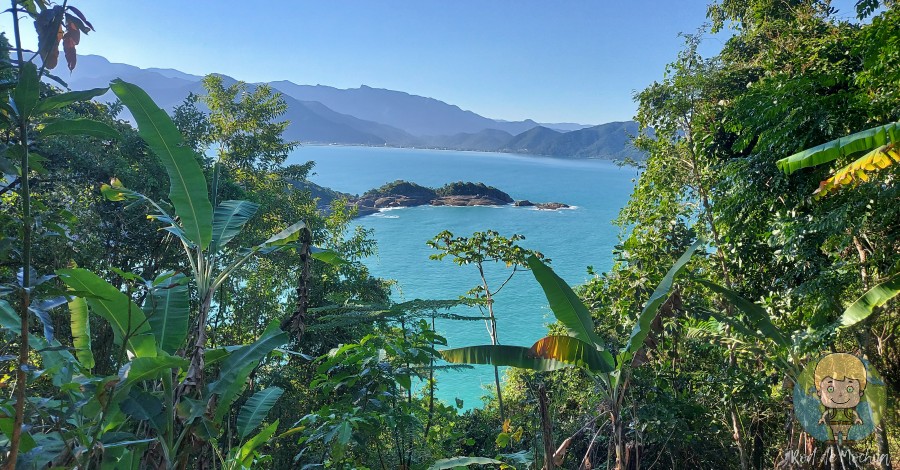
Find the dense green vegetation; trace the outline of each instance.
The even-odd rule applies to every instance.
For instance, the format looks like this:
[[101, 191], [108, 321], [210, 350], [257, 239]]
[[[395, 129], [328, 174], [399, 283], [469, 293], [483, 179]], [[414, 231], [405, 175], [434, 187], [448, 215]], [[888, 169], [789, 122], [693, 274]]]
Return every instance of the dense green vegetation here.
[[[138, 87], [120, 80], [95, 90], [63, 92], [52, 70], [61, 43], [68, 68], [77, 67], [76, 45], [93, 27], [81, 11], [69, 5], [13, 0], [13, 38], [0, 37], [0, 72], [2, 143], [0, 150], [0, 354], [4, 395], [0, 400], [0, 455], [6, 468], [454, 468], [471, 465], [506, 468], [892, 468], [900, 455], [898, 400], [900, 389], [900, 191], [898, 183], [900, 125], [900, 5], [859, 1], [860, 22], [837, 21], [826, 2], [811, 0], [724, 0], [709, 6], [711, 29], [734, 28], [735, 34], [715, 58], [697, 54], [701, 34], [685, 36], [685, 47], [657, 82], [635, 95], [642, 133], [634, 144], [648, 155], [632, 196], [617, 218], [622, 233], [613, 268], [574, 290], [553, 272], [551, 261], [517, 235], [507, 237], [489, 229], [462, 237], [443, 231], [428, 244], [473, 274], [475, 289], [445, 294], [448, 299], [392, 303], [389, 281], [373, 278], [360, 261], [376, 249], [366, 230], [348, 230], [352, 213], [341, 199], [323, 211], [302, 184], [313, 165], [284, 165], [294, 143], [284, 140], [284, 100], [266, 86], [227, 85], [215, 75], [204, 80], [205, 96], [191, 96], [169, 116]], [[833, 445], [811, 439], [794, 416], [794, 384], [822, 351], [856, 351], [880, 371], [887, 405], [871, 438], [851, 445], [852, 452], [876, 456], [877, 463], [844, 461]], [[558, 321], [538, 343], [526, 345], [497, 331], [492, 303], [504, 286], [487, 283], [488, 268], [535, 277]], [[435, 371], [471, 363], [512, 366], [485, 408], [459, 413], [460, 404], [435, 400]], [[488, 323], [486, 345], [455, 349], [435, 329], [436, 318]], [[18, 27], [33, 19], [40, 38], [36, 54], [23, 50]], [[108, 106], [90, 100], [110, 89], [120, 101]], [[137, 127], [116, 117], [127, 107]], [[485, 190], [452, 184], [447, 191]]]

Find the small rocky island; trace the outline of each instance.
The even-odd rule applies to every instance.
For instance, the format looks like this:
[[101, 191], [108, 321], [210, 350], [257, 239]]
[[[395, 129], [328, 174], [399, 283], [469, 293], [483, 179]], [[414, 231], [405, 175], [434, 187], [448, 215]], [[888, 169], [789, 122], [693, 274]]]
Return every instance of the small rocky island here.
[[516, 201], [508, 194], [498, 189], [481, 183], [463, 182], [450, 183], [436, 189], [423, 186], [408, 181], [398, 180], [367, 192], [357, 198], [351, 198], [349, 202], [358, 208], [360, 216], [370, 214], [383, 209], [426, 205], [439, 206], [480, 206], [513, 205], [520, 207], [532, 207], [545, 210], [555, 210], [569, 208], [566, 204], [556, 202], [544, 203], [536, 203], [526, 200]]

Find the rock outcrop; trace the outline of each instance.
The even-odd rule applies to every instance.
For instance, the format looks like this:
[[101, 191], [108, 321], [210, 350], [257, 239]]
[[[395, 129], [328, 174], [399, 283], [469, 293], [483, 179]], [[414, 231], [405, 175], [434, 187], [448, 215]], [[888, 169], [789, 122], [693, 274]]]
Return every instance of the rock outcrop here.
[[549, 202], [547, 203], [542, 203], [534, 204], [535, 207], [540, 210], [553, 210], [566, 209], [571, 207], [567, 204], [556, 202]]
[[350, 198], [350, 203], [358, 208], [360, 216], [373, 213], [382, 209], [428, 205], [437, 206], [493, 206], [513, 204], [518, 207], [535, 207], [539, 209], [552, 210], [570, 207], [561, 203], [534, 203], [528, 200], [516, 201], [506, 193], [496, 188], [481, 183], [461, 182], [450, 183], [437, 189], [428, 188], [408, 181], [398, 180], [367, 192], [357, 198]]

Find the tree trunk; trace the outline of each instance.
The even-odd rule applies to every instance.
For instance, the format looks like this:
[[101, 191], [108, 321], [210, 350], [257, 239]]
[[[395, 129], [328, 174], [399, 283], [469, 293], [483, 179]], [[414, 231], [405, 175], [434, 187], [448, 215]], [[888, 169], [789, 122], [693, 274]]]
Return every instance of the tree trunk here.
[[[479, 274], [482, 280], [489, 317], [489, 332], [493, 346], [499, 344], [496, 324], [496, 320], [493, 309], [493, 301], [492, 294], [489, 288], [482, 266], [478, 265]], [[505, 421], [506, 417], [502, 396], [500, 379], [499, 378], [499, 367], [495, 365], [494, 367], [495, 383], [500, 416], [502, 421]]]
[[197, 323], [196, 339], [191, 350], [191, 361], [186, 375], [184, 380], [179, 387], [179, 391], [177, 394], [176, 403], [180, 401], [181, 397], [189, 395], [202, 388], [204, 381], [204, 372], [205, 362], [204, 357], [206, 340], [207, 338], [206, 325], [213, 294], [212, 292], [207, 292], [202, 300]]
[[299, 340], [305, 331], [306, 322], [307, 320], [306, 316], [309, 303], [309, 287], [311, 276], [310, 268], [311, 238], [311, 234], [307, 233], [301, 247], [301, 275], [296, 290], [297, 298], [294, 313], [280, 324], [282, 330], [290, 333], [295, 339]]
[[541, 423], [542, 436], [544, 449], [544, 470], [554, 470], [556, 467], [553, 460], [553, 456], [555, 451], [552, 432], [552, 422], [549, 415], [548, 401], [545, 386], [542, 382], [538, 387], [539, 408]]
[[612, 417], [613, 421], [613, 432], [614, 434], [613, 439], [615, 447], [616, 460], [616, 464], [615, 468], [618, 470], [626, 470], [627, 466], [627, 460], [624, 435], [624, 426], [620, 418], [619, 414], [614, 412]]
[[880, 425], [875, 427], [875, 433], [878, 450], [878, 459], [880, 459], [882, 470], [893, 470], [888, 439], [886, 423], [885, 424], [883, 419]]
[[[886, 424], [883, 419], [881, 424], [875, 427], [874, 432], [878, 449], [879, 457], [884, 456], [882, 468], [886, 470], [892, 470], [892, 464], [890, 460], [890, 452]], [[867, 251], [858, 236], [854, 235], [852, 238], [853, 243], [858, 255], [860, 266], [860, 275], [862, 287], [867, 292], [870, 288], [870, 278], [867, 267]], [[871, 354], [872, 336], [871, 330], [864, 326], [857, 335], [857, 339], [860, 344], [860, 349], [867, 358], [871, 358], [875, 354]]]
[[[24, 424], [24, 419], [27, 390], [27, 372], [29, 357], [29, 309], [31, 302], [30, 296], [31, 282], [32, 219], [30, 202], [28, 130], [26, 118], [20, 117], [18, 122], [20, 134], [20, 143], [22, 147], [21, 165], [20, 169], [22, 174], [21, 178], [20, 195], [22, 207], [22, 285], [20, 309], [20, 326], [19, 351], [17, 360], [16, 373], [14, 417], [7, 469], [11, 470], [15, 469], [21, 441], [21, 435]], [[18, 19], [18, 9], [17, 2], [13, 0], [12, 5], [14, 33], [20, 70], [20, 77], [24, 66], [20, 33]]]

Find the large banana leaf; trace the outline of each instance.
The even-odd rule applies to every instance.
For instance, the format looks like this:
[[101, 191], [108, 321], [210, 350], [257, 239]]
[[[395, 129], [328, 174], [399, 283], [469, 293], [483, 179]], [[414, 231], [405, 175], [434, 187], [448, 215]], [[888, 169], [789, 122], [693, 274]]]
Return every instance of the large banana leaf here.
[[634, 326], [629, 339], [623, 350], [634, 354], [642, 347], [644, 342], [650, 331], [650, 326], [657, 314], [658, 310], [668, 297], [671, 291], [674, 282], [674, 278], [682, 271], [694, 253], [702, 244], [701, 240], [697, 240], [694, 244], [689, 247], [669, 270], [645, 304]]
[[160, 374], [171, 369], [186, 369], [190, 362], [181, 357], [164, 355], [154, 357], [136, 357], [120, 369], [119, 373], [120, 383], [120, 387], [126, 387], [143, 380], [153, 380], [159, 377]]
[[150, 148], [161, 160], [169, 176], [170, 184], [169, 198], [175, 209], [175, 214], [180, 220], [184, 233], [201, 249], [206, 249], [211, 242], [213, 209], [208, 195], [208, 186], [194, 152], [183, 144], [182, 136], [168, 115], [154, 103], [147, 93], [137, 86], [117, 79], [112, 82], [111, 89], [134, 116], [139, 133]]
[[891, 142], [900, 142], [900, 123], [892, 123], [862, 131], [802, 151], [776, 162], [779, 169], [789, 174], [804, 168], [815, 166], [832, 161], [841, 157], [847, 157], [867, 152]]
[[892, 298], [900, 294], [900, 273], [892, 278], [874, 287], [868, 291], [845, 310], [839, 320], [841, 326], [848, 327], [854, 325], [870, 316], [874, 309], [883, 305]]
[[324, 249], [316, 247], [310, 247], [310, 253], [312, 258], [333, 266], [339, 266], [349, 262], [338, 253], [329, 249]]
[[149, 325], [161, 349], [169, 353], [173, 353], [181, 347], [187, 337], [190, 309], [190, 301], [188, 285], [180, 282], [185, 276], [179, 274], [168, 279], [166, 285], [155, 287], [149, 300], [149, 305], [145, 304], [147, 311]]
[[213, 217], [211, 251], [216, 251], [221, 247], [225, 245], [239, 233], [244, 225], [257, 211], [258, 205], [248, 201], [240, 200], [228, 200], [222, 202], [217, 206]]
[[454, 469], [460, 467], [467, 467], [471, 465], [499, 465], [505, 462], [489, 458], [481, 457], [452, 457], [454, 458], [442, 459], [434, 462], [434, 464], [427, 470], [441, 470]]
[[564, 326], [571, 336], [598, 348], [602, 348], [603, 343], [594, 331], [594, 324], [590, 313], [569, 285], [550, 268], [533, 255], [526, 260], [535, 278], [541, 286], [555, 316]]
[[73, 344], [76, 356], [84, 368], [91, 369], [95, 366], [95, 361], [92, 352], [90, 332], [90, 323], [87, 304], [84, 298], [75, 297], [69, 302], [70, 320], [73, 339]]
[[697, 281], [723, 296], [727, 300], [745, 314], [751, 331], [757, 331], [761, 332], [763, 336], [769, 339], [779, 346], [784, 347], [789, 347], [791, 343], [790, 339], [784, 335], [780, 329], [774, 325], [765, 309], [758, 305], [744, 298], [735, 292], [717, 284], [706, 280], [698, 279]]
[[20, 65], [19, 73], [19, 79], [12, 94], [12, 101], [16, 108], [20, 120], [25, 120], [30, 117], [39, 100], [39, 93], [40, 87], [37, 69], [34, 63], [27, 62]]
[[241, 409], [237, 419], [237, 430], [241, 439], [245, 438], [248, 435], [260, 424], [283, 393], [283, 389], [272, 386], [264, 389], [256, 393], [248, 399], [246, 403]]
[[900, 153], [897, 152], [900, 148], [893, 145], [885, 145], [874, 149], [855, 161], [838, 170], [830, 177], [820, 183], [819, 187], [814, 193], [817, 197], [821, 197], [842, 187], [860, 181], [867, 182], [870, 178], [867, 172], [877, 171], [886, 168], [895, 163], [900, 163]]
[[251, 362], [246, 364], [238, 366], [229, 373], [229, 382], [224, 382], [220, 381], [214, 384], [217, 389], [216, 394], [220, 397], [216, 406], [214, 414], [214, 419], [218, 422], [230, 411], [232, 403], [240, 396], [246, 384], [248, 377], [259, 363]]
[[272, 236], [264, 242], [256, 247], [261, 253], [268, 253], [279, 249], [288, 244], [297, 241], [300, 237], [301, 230], [308, 230], [305, 222], [299, 221]]
[[38, 103], [34, 110], [34, 114], [41, 114], [53, 110], [62, 108], [76, 102], [86, 101], [98, 96], [102, 95], [110, 89], [106, 87], [77, 91], [73, 91], [59, 94], [47, 98]]
[[112, 327], [116, 344], [121, 345], [127, 336], [127, 347], [138, 357], [151, 357], [156, 355], [156, 344], [149, 325], [143, 311], [123, 293], [95, 274], [87, 270], [79, 268], [58, 270], [57, 273], [66, 285], [72, 290], [89, 294], [85, 300], [93, 311], [108, 321]]
[[280, 420], [276, 420], [240, 447], [237, 460], [242, 466], [242, 468], [253, 468], [254, 461], [257, 454], [256, 449], [269, 442], [276, 432]]
[[509, 366], [539, 371], [550, 371], [572, 366], [563, 362], [551, 359], [546, 359], [538, 356], [529, 348], [519, 346], [497, 345], [483, 345], [451, 349], [440, 351], [445, 360], [452, 363], [475, 364], [489, 364], [497, 366]]
[[120, 139], [121, 135], [116, 129], [105, 123], [84, 118], [74, 118], [72, 119], [59, 119], [48, 123], [39, 130], [40, 136], [62, 135], [89, 136], [104, 139]]
[[209, 385], [210, 393], [221, 395], [237, 382], [242, 370], [249, 364], [256, 364], [273, 350], [287, 343], [290, 335], [280, 329], [277, 322], [273, 322], [256, 342], [241, 347], [229, 353], [222, 362], [219, 379]]
[[609, 373], [615, 369], [615, 361], [613, 357], [608, 351], [596, 349], [593, 345], [588, 344], [576, 338], [568, 336], [548, 336], [539, 340], [531, 347], [531, 351], [535, 356], [562, 362], [584, 368], [596, 372]]

